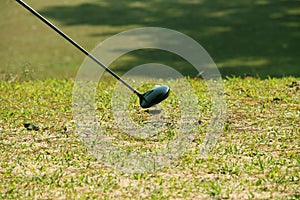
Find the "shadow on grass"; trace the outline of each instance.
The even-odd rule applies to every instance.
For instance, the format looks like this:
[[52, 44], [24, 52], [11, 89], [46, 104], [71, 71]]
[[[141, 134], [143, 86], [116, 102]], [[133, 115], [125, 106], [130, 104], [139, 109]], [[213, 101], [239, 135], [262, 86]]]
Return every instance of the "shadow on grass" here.
[[[89, 25], [100, 26], [121, 27], [147, 27], [152, 26], [173, 29], [188, 35], [194, 39], [208, 51], [219, 67], [222, 76], [259, 76], [263, 78], [269, 76], [273, 77], [294, 76], [300, 77], [300, 2], [295, 0], [284, 1], [280, 0], [263, 0], [227, 1], [223, 0], [211, 1], [206, 0], [184, 1], [159, 0], [144, 2], [137, 2], [128, 0], [122, 1], [111, 0], [91, 3], [85, 3], [74, 6], [62, 6], [50, 7], [40, 11], [45, 16], [59, 20], [65, 25]], [[192, 67], [182, 59], [169, 53], [160, 51], [148, 51], [142, 50], [131, 53], [134, 59], [114, 63], [112, 67], [119, 73], [126, 72], [131, 66], [151, 62], [157, 62], [169, 65], [179, 70], [186, 75], [195, 76], [195, 72]], [[118, 33], [112, 31], [111, 35]]]

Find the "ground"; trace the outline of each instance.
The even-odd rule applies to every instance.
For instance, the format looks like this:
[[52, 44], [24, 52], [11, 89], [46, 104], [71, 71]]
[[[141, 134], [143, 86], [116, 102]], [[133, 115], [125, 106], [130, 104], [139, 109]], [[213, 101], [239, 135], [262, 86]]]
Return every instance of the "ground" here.
[[[76, 134], [72, 113], [72, 91], [73, 81], [67, 80], [55, 80], [33, 81], [14, 83], [1, 82], [1, 139], [0, 145], [2, 152], [0, 157], [1, 163], [0, 179], [1, 193], [1, 198], [52, 198], [56, 199], [73, 198], [78, 199], [93, 198], [97, 199], [130, 198], [167, 199], [171, 198], [232, 199], [296, 199], [300, 198], [299, 187], [300, 146], [299, 139], [300, 130], [299, 111], [299, 80], [291, 77], [278, 79], [274, 78], [263, 80], [249, 77], [249, 78], [233, 78], [224, 80], [227, 105], [227, 119], [225, 124], [224, 131], [213, 150], [207, 158], [199, 158], [197, 154], [204, 138], [209, 118], [210, 99], [202, 92], [206, 91], [204, 81], [197, 79], [188, 80], [194, 88], [198, 88], [197, 97], [199, 101], [200, 121], [195, 137], [188, 152], [165, 168], [149, 173], [140, 173], [128, 174], [105, 166], [90, 153]], [[110, 124], [114, 124], [110, 104], [111, 94], [113, 87], [110, 82], [104, 82], [99, 84], [96, 97], [97, 113], [101, 120]], [[23, 122], [31, 122], [40, 127], [38, 131], [28, 130], [23, 126]], [[172, 96], [161, 105], [165, 108], [176, 103]], [[138, 106], [131, 107], [142, 118], [149, 114], [140, 110]], [[117, 128], [109, 126], [107, 133], [122, 133]], [[115, 141], [116, 142], [127, 138], [120, 135]], [[142, 142], [143, 147], [152, 142], [146, 140]]]

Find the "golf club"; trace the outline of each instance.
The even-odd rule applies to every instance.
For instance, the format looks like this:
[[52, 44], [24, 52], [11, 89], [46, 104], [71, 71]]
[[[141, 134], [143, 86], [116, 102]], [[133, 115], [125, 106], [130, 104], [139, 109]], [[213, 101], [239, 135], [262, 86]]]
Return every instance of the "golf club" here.
[[170, 92], [170, 88], [169, 87], [164, 85], [162, 86], [158, 85], [143, 94], [138, 91], [135, 89], [122, 79], [115, 73], [107, 67], [94, 56], [87, 51], [73, 40], [54, 25], [36, 11], [24, 2], [21, 0], [16, 0], [16, 1], [41, 20], [46, 24], [52, 28], [54, 30], [60, 35], [76, 47], [83, 53], [103, 68], [118, 80], [122, 83], [139, 97], [141, 107], [144, 108], [148, 108], [159, 103], [168, 97]]

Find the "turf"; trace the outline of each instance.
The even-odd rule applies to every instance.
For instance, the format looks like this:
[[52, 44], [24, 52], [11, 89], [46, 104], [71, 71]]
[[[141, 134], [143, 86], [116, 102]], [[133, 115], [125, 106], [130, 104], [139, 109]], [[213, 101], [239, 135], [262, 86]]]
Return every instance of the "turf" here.
[[[299, 141], [300, 129], [299, 91], [300, 87], [299, 81], [295, 78], [272, 78], [264, 80], [250, 77], [245, 79], [237, 78], [231, 78], [224, 81], [227, 106], [227, 118], [223, 133], [214, 149], [207, 158], [198, 157], [197, 153], [204, 137], [210, 116], [209, 112], [211, 104], [204, 81], [199, 79], [188, 79], [189, 83], [195, 88], [197, 97], [199, 101], [199, 125], [189, 151], [170, 165], [164, 168], [151, 173], [139, 173], [129, 174], [114, 170], [104, 165], [93, 156], [82, 143], [75, 130], [71, 107], [73, 80], [64, 80], [48, 79], [43, 81], [9, 82], [0, 82], [1, 105], [0, 110], [1, 119], [0, 124], [0, 195], [1, 199], [15, 198], [24, 199], [109, 199], [117, 198], [144, 199], [167, 199], [171, 198], [200, 199], [299, 199], [300, 183], [299, 169], [300, 163], [300, 145]], [[113, 82], [101, 81], [95, 98], [97, 116], [108, 125], [106, 133], [122, 133], [114, 125], [111, 108], [111, 94], [114, 89]], [[141, 124], [149, 114], [140, 110], [137, 106], [129, 106], [130, 110], [136, 114], [131, 117]], [[177, 104], [175, 96], [171, 95], [162, 105], [166, 110]], [[32, 123], [40, 127], [38, 131], [29, 131], [23, 125], [24, 121]], [[122, 136], [116, 136], [113, 140], [117, 143], [127, 138]], [[147, 146], [151, 142], [144, 140], [141, 145]], [[166, 130], [172, 131], [172, 126]], [[172, 109], [173, 114], [178, 111]], [[175, 122], [171, 119], [170, 123]]]
[[[300, 36], [299, 32], [300, 22], [300, 3], [296, 0], [247, 0], [241, 1], [235, 0], [230, 2], [222, 0], [212, 1], [199, 0], [193, 1], [163, 1], [137, 2], [128, 0], [124, 1], [99, 1], [67, 0], [62, 2], [57, 0], [46, 2], [33, 0], [28, 3], [48, 18], [80, 44], [90, 50], [107, 38], [122, 31], [140, 27], [160, 27], [174, 29], [190, 36], [205, 48], [217, 64], [223, 76], [258, 76], [262, 78], [292, 76], [300, 77], [300, 58], [299, 54]], [[34, 78], [57, 78], [74, 77], [84, 57], [81, 53], [58, 36], [50, 29], [15, 2], [6, 0], [0, 2], [1, 17], [0, 22], [1, 29], [0, 36], [1, 40], [0, 53], [1, 73], [6, 79], [16, 75], [22, 80], [25, 70]], [[121, 58], [111, 66], [117, 72], [121, 74], [136, 65], [151, 62], [163, 63], [185, 72], [185, 75], [196, 76], [185, 61], [174, 55], [158, 52], [139, 51], [128, 54], [126, 58]]]

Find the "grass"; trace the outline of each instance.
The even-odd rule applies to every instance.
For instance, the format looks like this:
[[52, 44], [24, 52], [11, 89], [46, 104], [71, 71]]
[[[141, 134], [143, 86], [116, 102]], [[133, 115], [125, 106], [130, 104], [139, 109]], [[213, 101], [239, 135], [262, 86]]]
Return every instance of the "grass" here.
[[[190, 150], [183, 156], [170, 165], [160, 170], [150, 173], [141, 173], [129, 174], [117, 171], [105, 166], [91, 155], [76, 134], [71, 108], [73, 80], [48, 79], [43, 81], [8, 82], [2, 81], [0, 85], [1, 104], [0, 113], [1, 117], [0, 124], [0, 198], [5, 199], [11, 198], [26, 199], [84, 199], [88, 198], [95, 199], [129, 198], [140, 199], [167, 199], [171, 198], [200, 199], [300, 199], [300, 178], [299, 174], [300, 158], [299, 81], [295, 78], [270, 78], [265, 80], [249, 77], [244, 79], [238, 78], [229, 78], [224, 81], [228, 107], [226, 124], [223, 133], [216, 146], [207, 158], [198, 158], [197, 153], [203, 139], [210, 115], [209, 111], [210, 103], [204, 81], [197, 79], [189, 79], [190, 84], [197, 89], [196, 94], [199, 101], [200, 123]], [[110, 124], [107, 128], [107, 133], [115, 133], [114, 141], [117, 143], [126, 139], [114, 125], [110, 102], [114, 82], [100, 81], [96, 97], [97, 116], [101, 117], [102, 122]], [[30, 122], [40, 126], [40, 131], [28, 131], [23, 127], [23, 122]], [[149, 113], [140, 111], [136, 106], [130, 106], [131, 112], [136, 111], [141, 122], [148, 117]], [[161, 105], [165, 108], [177, 105], [172, 94], [169, 99]], [[142, 145], [150, 145], [151, 141], [144, 140]], [[129, 139], [130, 144], [136, 142]], [[172, 131], [172, 126], [167, 129]]]
[[[29, 4], [43, 14], [80, 44], [90, 50], [104, 40], [122, 31], [140, 27], [162, 27], [177, 30], [193, 38], [207, 50], [220, 69], [222, 76], [258, 76], [262, 78], [273, 77], [300, 76], [300, 60], [299, 53], [300, 35], [298, 30], [300, 26], [300, 5], [298, 0], [250, 0], [240, 1], [236, 0], [229, 2], [222, 0], [213, 1], [199, 0], [189, 2], [180, 0], [176, 1], [163, 1], [137, 2], [129, 0], [123, 1], [102, 1], [66, 0], [62, 2], [57, 0], [46, 2], [31, 0]], [[0, 9], [3, 16], [0, 20], [1, 31], [0, 36], [1, 40], [0, 51], [1, 75], [11, 74], [21, 76], [24, 70], [29, 70], [34, 78], [57, 78], [74, 77], [84, 57], [80, 52], [61, 38], [54, 32], [20, 6], [16, 2], [6, 0], [0, 2]], [[138, 51], [127, 55], [111, 66], [117, 73], [122, 74], [134, 66], [151, 62], [157, 62], [166, 64], [184, 72], [186, 75], [195, 76], [188, 64], [177, 56], [155, 51]]]

